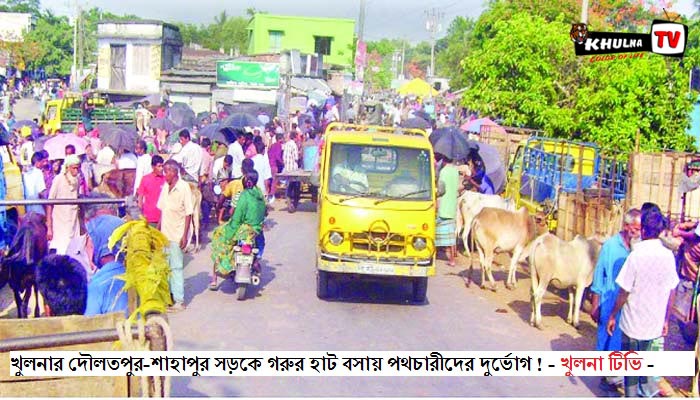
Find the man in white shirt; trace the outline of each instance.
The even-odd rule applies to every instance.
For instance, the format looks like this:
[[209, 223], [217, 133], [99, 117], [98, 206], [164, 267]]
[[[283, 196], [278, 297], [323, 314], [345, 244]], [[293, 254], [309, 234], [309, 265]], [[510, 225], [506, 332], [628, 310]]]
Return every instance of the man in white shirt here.
[[[42, 170], [43, 164], [47, 164], [48, 160], [44, 158], [40, 152], [35, 152], [31, 157], [32, 164], [24, 174], [23, 172], [24, 195], [25, 199], [29, 200], [33, 199], [46, 198], [47, 190]], [[45, 207], [40, 205], [28, 205], [26, 208], [26, 213], [35, 212], [42, 215], [46, 215]]]
[[95, 184], [99, 185], [101, 183], [103, 175], [108, 172], [116, 168], [115, 157], [115, 153], [113, 149], [108, 145], [102, 143], [101, 149], [97, 152], [96, 157], [96, 162], [93, 167], [94, 173]]
[[[676, 270], [674, 254], [659, 241], [659, 236], [665, 228], [665, 221], [661, 213], [655, 210], [650, 210], [642, 214], [642, 241], [636, 244], [621, 269], [615, 282], [620, 288], [615, 305], [607, 324], [609, 336], [614, 331], [616, 324], [615, 316], [621, 309], [620, 328], [623, 332], [622, 351], [649, 351], [654, 340], [667, 334], [671, 308], [674, 300], [675, 289], [679, 282]], [[652, 397], [659, 392], [655, 382], [649, 377], [625, 376], [625, 397]]]
[[135, 154], [127, 150], [123, 150], [119, 158], [118, 157], [117, 165], [118, 169], [136, 169], [137, 165], [137, 158]]
[[228, 146], [228, 154], [232, 156], [233, 160], [232, 166], [233, 172], [232, 170], [233, 178], [236, 179], [242, 177], [241, 166], [242, 168], [242, 162], [245, 157], [243, 147], [246, 141], [245, 134], [237, 132], [237, 140]]
[[270, 191], [268, 189], [269, 181], [272, 177], [272, 173], [269, 160], [265, 151], [265, 147], [263, 143], [259, 142], [255, 144], [257, 154], [251, 158], [254, 164], [254, 168], [259, 175], [257, 185], [266, 197]]
[[136, 145], [135, 150], [137, 157], [137, 161], [136, 165], [134, 195], [138, 188], [143, 177], [148, 174], [152, 172], [152, 168], [151, 163], [152, 157], [146, 153], [147, 145], [145, 141], [139, 140]]
[[192, 142], [190, 138], [190, 134], [188, 130], [184, 129], [179, 133], [179, 142], [182, 146], [182, 150], [172, 156], [172, 159], [178, 162], [185, 171], [189, 178], [183, 177], [183, 179], [198, 183], [199, 181], [199, 173], [202, 161], [202, 150], [200, 146]]

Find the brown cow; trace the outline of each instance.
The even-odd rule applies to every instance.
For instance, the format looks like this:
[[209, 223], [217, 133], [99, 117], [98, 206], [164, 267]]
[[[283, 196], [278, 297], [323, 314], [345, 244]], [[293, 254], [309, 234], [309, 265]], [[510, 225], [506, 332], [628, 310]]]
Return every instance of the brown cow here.
[[[492, 272], [493, 257], [495, 252], [507, 252], [511, 254], [511, 260], [506, 281], [506, 288], [513, 289], [516, 284], [516, 268], [523, 255], [527, 245], [538, 236], [537, 226], [525, 207], [521, 207], [518, 211], [511, 211], [487, 207], [482, 209], [474, 219], [471, 226], [472, 243], [479, 255], [482, 269], [481, 288], [485, 288], [485, 278], [487, 274], [491, 285], [491, 290], [496, 291], [496, 287]], [[472, 279], [473, 265], [470, 252], [470, 269], [467, 287]]]
[[133, 195], [134, 189], [136, 170], [134, 169], [114, 169], [104, 174], [101, 181], [94, 191], [116, 198], [122, 198]]

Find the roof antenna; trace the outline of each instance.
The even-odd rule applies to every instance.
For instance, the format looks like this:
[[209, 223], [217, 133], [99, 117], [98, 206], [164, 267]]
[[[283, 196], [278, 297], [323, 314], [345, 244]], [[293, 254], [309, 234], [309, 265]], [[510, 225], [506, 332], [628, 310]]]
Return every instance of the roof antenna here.
[[668, 21], [672, 22], [676, 22], [680, 17], [680, 14], [678, 15], [672, 20], [671, 19], [666, 9], [667, 8], [662, 8], [666, 17]]

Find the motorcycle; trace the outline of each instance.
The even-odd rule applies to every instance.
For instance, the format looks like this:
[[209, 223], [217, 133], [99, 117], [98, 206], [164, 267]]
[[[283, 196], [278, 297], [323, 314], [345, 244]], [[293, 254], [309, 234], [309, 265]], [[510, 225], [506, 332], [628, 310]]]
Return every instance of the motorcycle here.
[[234, 267], [232, 275], [234, 283], [237, 285], [236, 294], [238, 300], [244, 300], [246, 296], [246, 291], [249, 286], [258, 286], [260, 283], [260, 276], [261, 274], [258, 257], [259, 249], [255, 248], [255, 241], [245, 241], [241, 240], [234, 247]]

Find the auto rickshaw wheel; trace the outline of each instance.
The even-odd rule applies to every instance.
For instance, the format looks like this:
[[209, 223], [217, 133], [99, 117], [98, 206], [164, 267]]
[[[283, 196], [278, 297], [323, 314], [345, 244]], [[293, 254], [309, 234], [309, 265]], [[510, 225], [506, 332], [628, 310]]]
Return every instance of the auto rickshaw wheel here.
[[413, 278], [412, 283], [412, 289], [413, 294], [412, 298], [414, 303], [424, 303], [426, 299], [428, 282], [428, 277], [416, 277], [418, 278]]
[[317, 297], [320, 299], [327, 299], [329, 296], [328, 284], [329, 278], [329, 274], [327, 271], [319, 270], [317, 272]]

